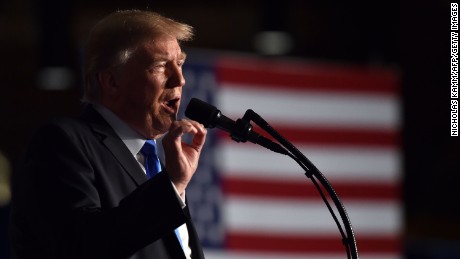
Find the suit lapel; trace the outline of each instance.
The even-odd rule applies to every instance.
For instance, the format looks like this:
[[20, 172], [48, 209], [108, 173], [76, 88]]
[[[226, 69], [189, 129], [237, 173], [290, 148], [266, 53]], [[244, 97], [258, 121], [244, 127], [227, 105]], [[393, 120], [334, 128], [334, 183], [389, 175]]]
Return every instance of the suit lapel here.
[[204, 259], [204, 256], [203, 251], [200, 244], [199, 238], [191, 218], [191, 214], [190, 214], [188, 202], [186, 196], [186, 206], [183, 210], [186, 217], [187, 218], [186, 223], [187, 228], [189, 237], [189, 245], [192, 251], [192, 258], [197, 259]]
[[116, 139], [112, 137], [108, 137], [103, 140], [103, 142], [116, 158], [120, 163], [121, 165], [136, 183], [138, 185], [140, 185], [146, 181], [147, 179], [145, 174], [140, 167], [136, 159], [132, 155], [130, 151], [120, 139]]
[[192, 258], [200, 259], [204, 258], [203, 250], [202, 250], [197, 233], [193, 223], [192, 224], [191, 220], [187, 220], [187, 222], [186, 224], [189, 236], [189, 245], [192, 251]]
[[93, 130], [97, 134], [101, 137], [100, 139], [103, 145], [105, 145], [124, 169], [125, 171], [132, 179], [137, 185], [140, 185], [146, 181], [147, 179], [144, 172], [143, 172], [136, 159], [134, 158], [129, 150], [113, 129], [103, 118], [92, 106], [93, 105], [88, 105], [83, 111], [82, 118], [87, 121], [89, 125]]
[[162, 238], [164, 241], [164, 243], [171, 256], [171, 258], [185, 258], [185, 254], [180, 244], [174, 231], [171, 231]]

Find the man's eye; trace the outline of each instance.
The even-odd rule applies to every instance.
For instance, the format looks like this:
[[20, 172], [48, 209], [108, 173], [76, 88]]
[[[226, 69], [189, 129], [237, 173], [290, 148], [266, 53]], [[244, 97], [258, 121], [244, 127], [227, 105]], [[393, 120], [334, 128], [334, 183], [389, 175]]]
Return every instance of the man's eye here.
[[158, 62], [154, 64], [154, 67], [158, 67], [156, 68], [161, 67], [159, 68], [164, 67], [166, 66], [166, 62]]
[[150, 66], [148, 70], [152, 72], [155, 71], [164, 70], [166, 66], [166, 62], [156, 62], [154, 63]]

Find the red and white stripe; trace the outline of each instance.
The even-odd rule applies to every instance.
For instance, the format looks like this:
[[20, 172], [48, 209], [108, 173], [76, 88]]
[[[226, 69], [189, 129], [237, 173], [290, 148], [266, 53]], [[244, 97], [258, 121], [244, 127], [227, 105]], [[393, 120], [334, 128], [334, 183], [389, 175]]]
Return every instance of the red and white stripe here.
[[[218, 87], [215, 104], [225, 115], [234, 119], [242, 117], [247, 108], [251, 108], [259, 114], [309, 158], [328, 179], [341, 198], [349, 215], [355, 232], [360, 258], [402, 258], [400, 234], [403, 227], [401, 195], [400, 104], [398, 89], [398, 75], [394, 71], [381, 69], [351, 68], [280, 61], [225, 58], [217, 64]], [[338, 229], [314, 186], [304, 175], [300, 167], [288, 157], [276, 154], [250, 143], [243, 144], [233, 142], [223, 135], [216, 149], [217, 164], [220, 168], [223, 190], [223, 215], [226, 228], [226, 251], [206, 251], [207, 258], [347, 258]]]

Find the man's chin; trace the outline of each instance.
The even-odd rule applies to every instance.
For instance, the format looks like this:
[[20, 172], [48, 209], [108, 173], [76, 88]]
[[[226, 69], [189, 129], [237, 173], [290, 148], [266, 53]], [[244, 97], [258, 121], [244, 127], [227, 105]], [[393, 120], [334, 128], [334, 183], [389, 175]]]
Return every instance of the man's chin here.
[[157, 136], [156, 137], [156, 138], [161, 137], [170, 131], [171, 126], [175, 120], [175, 116], [169, 116], [160, 121], [156, 121], [156, 122], [153, 126], [153, 135]]

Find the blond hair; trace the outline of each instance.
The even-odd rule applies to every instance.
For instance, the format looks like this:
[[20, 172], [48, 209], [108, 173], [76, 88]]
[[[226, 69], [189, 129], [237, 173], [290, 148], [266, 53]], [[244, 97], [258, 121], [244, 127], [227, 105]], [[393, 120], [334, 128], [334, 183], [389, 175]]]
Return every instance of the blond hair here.
[[178, 22], [154, 12], [137, 10], [126, 10], [115, 12], [107, 16], [96, 24], [91, 32], [85, 48], [84, 67], [85, 80], [83, 100], [89, 102], [100, 100], [101, 90], [97, 78], [97, 74], [104, 69], [123, 64], [128, 60], [136, 48], [138, 46], [147, 40], [163, 35], [169, 35], [176, 38], [180, 42], [191, 40], [193, 36], [193, 28], [186, 24]]

